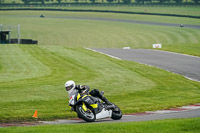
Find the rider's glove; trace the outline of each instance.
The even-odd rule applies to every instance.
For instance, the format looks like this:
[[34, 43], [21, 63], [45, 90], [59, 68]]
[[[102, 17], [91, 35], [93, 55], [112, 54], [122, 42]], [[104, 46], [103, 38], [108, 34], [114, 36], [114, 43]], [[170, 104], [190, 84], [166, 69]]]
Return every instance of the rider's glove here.
[[90, 89], [89, 86], [84, 85], [80, 85], [79, 88], [80, 88], [79, 93], [84, 94], [88, 93]]

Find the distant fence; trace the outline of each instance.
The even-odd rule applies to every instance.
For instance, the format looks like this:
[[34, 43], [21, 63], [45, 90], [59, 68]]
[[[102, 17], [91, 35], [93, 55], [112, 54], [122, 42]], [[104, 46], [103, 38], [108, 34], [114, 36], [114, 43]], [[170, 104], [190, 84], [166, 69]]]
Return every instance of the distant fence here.
[[141, 6], [148, 7], [158, 7], [156, 6], [163, 7], [184, 7], [193, 6], [191, 7], [195, 6], [200, 7], [200, 2], [199, 4], [191, 3], [179, 3], [181, 4], [173, 3], [145, 3], [147, 4], [135, 3], [128, 4], [120, 3], [60, 3], [62, 4], [57, 3], [53, 3], [39, 4], [40, 3], [34, 4], [25, 4], [21, 3], [23, 4], [0, 4], [0, 7], [78, 7], [82, 6], [85, 7], [83, 6], [99, 7], [114, 6], [112, 7], [119, 6], [127, 6], [129, 7], [134, 6], [138, 6], [143, 7]]
[[106, 13], [104, 12], [113, 13], [118, 13], [131, 14], [135, 14], [150, 15], [154, 15], [165, 16], [169, 16], [182, 17], [195, 18], [200, 19], [200, 16], [183, 15], [173, 14], [156, 13], [153, 13], [139, 12], [123, 11], [117, 11], [101, 10], [91, 10], [75, 9], [55, 9], [35, 8], [34, 9], [28, 8], [17, 8], [13, 9], [15, 8], [11, 9], [0, 9], [0, 11], [3, 10], [2, 11], [6, 10], [4, 11], [9, 10], [36, 10], [51, 11], [67, 11], [82, 12], [102, 12]]

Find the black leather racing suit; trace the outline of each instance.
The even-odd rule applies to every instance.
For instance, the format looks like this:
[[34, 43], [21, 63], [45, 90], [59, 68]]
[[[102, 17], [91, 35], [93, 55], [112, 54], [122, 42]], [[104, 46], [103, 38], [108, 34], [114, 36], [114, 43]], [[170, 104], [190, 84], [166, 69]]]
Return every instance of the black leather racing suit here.
[[76, 85], [75, 87], [76, 91], [77, 89], [79, 93], [88, 93], [88, 91], [90, 95], [96, 97], [97, 97], [104, 101], [106, 104], [111, 105], [112, 105], [112, 103], [102, 95], [98, 89], [94, 89], [89, 92], [90, 88], [89, 86], [85, 85]]

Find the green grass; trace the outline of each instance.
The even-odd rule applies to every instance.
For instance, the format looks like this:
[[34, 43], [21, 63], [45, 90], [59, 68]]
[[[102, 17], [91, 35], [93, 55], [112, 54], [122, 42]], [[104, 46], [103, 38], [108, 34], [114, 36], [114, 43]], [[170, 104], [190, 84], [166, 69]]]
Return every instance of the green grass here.
[[[165, 17], [151, 16], [123, 14], [89, 13], [67, 12], [34, 11], [28, 11], [24, 12], [20, 11], [15, 12], [11, 11], [2, 11], [0, 13], [1, 23], [5, 25], [14, 25], [21, 24], [21, 38], [30, 38], [38, 40], [40, 45], [47, 46], [51, 45], [53, 46], [57, 45], [61, 46], [76, 47], [107, 47], [111, 48], [116, 47], [121, 48], [125, 46], [129, 46], [132, 48], [152, 48], [152, 44], [156, 43], [160, 43], [163, 45], [163, 49], [166, 49], [170, 51], [176, 51], [180, 52], [199, 56], [200, 39], [199, 37], [200, 33], [199, 29], [185, 28], [176, 27], [160, 26], [138, 24], [130, 23], [116, 22], [104, 21], [90, 20], [68, 19], [64, 19], [64, 17], [74, 17], [107, 18], [118, 19], [131, 20], [144, 21], [157, 22], [174, 23], [181, 24], [179, 23], [190, 24], [196, 24], [196, 25], [200, 23], [199, 19], [180, 18], [172, 17]], [[39, 18], [40, 14], [44, 14], [47, 18], [42, 19], [43, 18]], [[56, 16], [61, 18], [48, 18], [49, 17], [54, 17]], [[188, 48], [191, 49], [188, 52]]]
[[[132, 48], [152, 48], [152, 43], [163, 43], [163, 50], [173, 51], [200, 56], [199, 48], [200, 46], [199, 29], [157, 26], [127, 23], [118, 22], [98, 21], [72, 19], [48, 18], [48, 16], [55, 16], [64, 17], [68, 16], [81, 17], [95, 17], [134, 20], [143, 20], [173, 23], [199, 24], [199, 19], [148, 16], [115, 14], [64, 12], [29, 11], [24, 12], [20, 11], [0, 11], [0, 17], [2, 25], [21, 25], [21, 38], [31, 38], [39, 41], [39, 45], [0, 45], [0, 122], [21, 121], [33, 121], [32, 115], [36, 109], [38, 113], [39, 120], [51, 120], [61, 118], [67, 118], [76, 117], [76, 113], [71, 113], [68, 104], [68, 97], [63, 86], [66, 80], [71, 79], [75, 80], [78, 84], [86, 84], [90, 86], [105, 91], [105, 95], [113, 102], [120, 106], [124, 113], [131, 113], [170, 108], [200, 102], [200, 83], [186, 79], [182, 76], [171, 73], [157, 68], [151, 67], [133, 62], [117, 60], [82, 48], [83, 47], [94, 47], [121, 48], [128, 45]], [[40, 14], [44, 14], [47, 18], [39, 18]]]
[[43, 126], [25, 127], [18, 127], [0, 128], [0, 130], [2, 133], [6, 132], [7, 133], [30, 132], [30, 133], [34, 132], [41, 133], [53, 133], [58, 132], [85, 133], [92, 132], [99, 133], [103, 132], [110, 133], [116, 132], [115, 133], [154, 133], [156, 132], [161, 133], [159, 132], [166, 133], [183, 133], [181, 132], [188, 133], [199, 133], [200, 129], [200, 118], [192, 118], [190, 119], [183, 119], [163, 120], [153, 121], [143, 122], [139, 122], [119, 123], [102, 123], [78, 124], [58, 125], [47, 125]]
[[[123, 11], [136, 12], [153, 13], [171, 14], [182, 15], [183, 15], [200, 16], [199, 9], [199, 7], [171, 7], [153, 6], [103, 6], [105, 7], [99, 6], [76, 6], [72, 7], [67, 7], [63, 8], [62, 6], [62, 9], [74, 9], [91, 10], [100, 10], [117, 11]], [[57, 7], [58, 9], [60, 8], [58, 7]], [[51, 8], [50, 6], [49, 8]]]
[[[176, 6], [178, 5], [170, 6], [164, 6], [160, 5], [156, 6], [146, 5], [139, 6], [131, 5], [133, 6], [127, 5], [106, 5], [105, 6], [99, 5], [81, 5], [66, 5], [68, 6], [62, 5], [63, 6], [55, 5], [49, 5], [47, 4], [44, 6], [40, 4], [39, 5], [35, 5], [31, 6], [27, 5], [18, 6], [8, 7], [1, 7], [2, 9], [4, 8], [8, 9], [6, 8], [30, 8], [35, 9], [39, 8], [46, 9], [63, 9], [82, 10], [97, 10], [116, 11], [121, 11], [136, 12], [153, 13], [172, 14], [181, 15], [200, 16], [200, 10], [199, 6]], [[4, 1], [7, 3], [11, 3], [13, 1]], [[19, 2], [15, 1], [17, 2], [15, 3], [21, 3]]]
[[91, 88], [97, 88], [105, 91], [105, 95], [113, 102], [120, 106], [123, 112], [124, 113], [141, 112], [149, 110], [156, 110], [179, 106], [187, 104], [196, 103], [200, 101], [199, 95], [200, 91], [200, 84], [193, 81], [188, 80], [181, 76], [152, 67], [139, 64], [133, 62], [117, 60], [91, 51], [80, 48], [70, 48], [62, 46], [40, 46], [18, 45], [1, 45], [0, 48], [1, 65], [0, 82], [0, 104], [1, 108], [0, 113], [0, 121], [3, 122], [10, 121], [33, 120], [31, 117], [36, 109], [38, 111], [39, 119], [47, 120], [58, 118], [65, 118], [76, 117], [75, 113], [70, 113], [67, 100], [67, 94], [64, 88], [64, 84], [66, 80], [71, 79], [75, 80], [78, 84], [86, 84], [91, 86]]

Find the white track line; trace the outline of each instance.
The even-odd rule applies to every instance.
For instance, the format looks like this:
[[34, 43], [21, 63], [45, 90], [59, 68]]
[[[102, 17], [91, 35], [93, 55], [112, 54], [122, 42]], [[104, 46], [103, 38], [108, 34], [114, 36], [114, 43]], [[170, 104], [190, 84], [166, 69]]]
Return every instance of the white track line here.
[[115, 59], [122, 60], [122, 59], [108, 54], [106, 54], [102, 52], [97, 51], [93, 49], [87, 48], [84, 49], [90, 50], [94, 52], [96, 52], [110, 57]]
[[168, 51], [160, 50], [150, 49], [148, 50], [153, 50], [162, 52], [174, 54], [178, 55], [182, 55], [190, 57], [197, 58], [199, 59], [200, 57], [192, 55], [185, 54], [172, 52]]
[[[193, 110], [200, 109], [200, 104], [194, 104], [196, 105], [191, 105], [185, 106], [174, 108], [163, 110], [150, 111], [146, 111], [142, 114], [145, 115], [156, 114], [160, 114], [175, 113], [180, 112]], [[129, 115], [139, 115], [142, 113], [136, 113], [134, 114], [126, 114]]]

